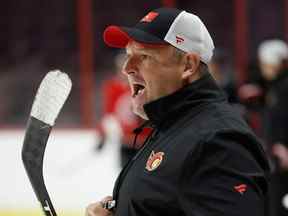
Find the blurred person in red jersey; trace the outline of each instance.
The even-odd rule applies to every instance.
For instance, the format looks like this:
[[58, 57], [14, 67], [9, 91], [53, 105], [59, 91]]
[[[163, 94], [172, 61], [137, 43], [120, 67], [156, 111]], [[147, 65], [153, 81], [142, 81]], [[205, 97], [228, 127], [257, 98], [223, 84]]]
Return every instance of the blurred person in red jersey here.
[[271, 196], [272, 200], [271, 211], [273, 216], [284, 216], [288, 215], [288, 138], [288, 63], [288, 47], [285, 42], [277, 39], [271, 39], [273, 40], [268, 40], [261, 43], [258, 49], [259, 66], [262, 76], [266, 81], [264, 117], [263, 126], [264, 124], [264, 137], [267, 143], [269, 153], [270, 153], [274, 167], [274, 172], [272, 175], [272, 187]]
[[[125, 60], [125, 54], [120, 52], [116, 55], [114, 60], [116, 73], [114, 76], [108, 79], [103, 82], [101, 91], [102, 95], [102, 104], [103, 102], [102, 110], [103, 114], [102, 115], [101, 123], [97, 126], [97, 130], [100, 135], [100, 142], [98, 146], [98, 150], [101, 150], [108, 140], [120, 140], [120, 162], [122, 167], [133, 157], [141, 145], [144, 141], [145, 137], [149, 134], [150, 130], [151, 129], [145, 128], [139, 134], [137, 139], [137, 143], [134, 143], [134, 134], [133, 130], [140, 125], [145, 122], [143, 120], [133, 113], [132, 109], [131, 98], [131, 93], [129, 85], [126, 78], [121, 72], [123, 64]], [[111, 133], [111, 136], [120, 136], [119, 139], [106, 139], [110, 130], [106, 128], [110, 126], [108, 124], [113, 124], [114, 121], [116, 128], [117, 126], [120, 133], [119, 135], [115, 130]]]

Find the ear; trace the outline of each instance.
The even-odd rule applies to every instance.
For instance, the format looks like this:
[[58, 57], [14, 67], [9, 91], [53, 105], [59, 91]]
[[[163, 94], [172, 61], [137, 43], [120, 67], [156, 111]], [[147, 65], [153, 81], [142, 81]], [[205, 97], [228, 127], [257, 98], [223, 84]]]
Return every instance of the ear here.
[[194, 80], [195, 75], [197, 75], [198, 70], [200, 63], [200, 56], [196, 54], [192, 53], [188, 53], [190, 54], [186, 54], [185, 58], [185, 68], [183, 74], [182, 72], [182, 77], [183, 81], [188, 81], [189, 83]]

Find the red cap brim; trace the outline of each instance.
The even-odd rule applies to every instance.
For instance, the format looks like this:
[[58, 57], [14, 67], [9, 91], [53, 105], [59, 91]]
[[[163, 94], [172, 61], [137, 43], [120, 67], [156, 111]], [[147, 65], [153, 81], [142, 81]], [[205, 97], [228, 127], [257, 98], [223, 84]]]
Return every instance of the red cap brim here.
[[118, 48], [125, 48], [127, 44], [131, 39], [128, 34], [119, 27], [117, 26], [110, 26], [106, 28], [103, 34], [104, 41], [108, 46]]

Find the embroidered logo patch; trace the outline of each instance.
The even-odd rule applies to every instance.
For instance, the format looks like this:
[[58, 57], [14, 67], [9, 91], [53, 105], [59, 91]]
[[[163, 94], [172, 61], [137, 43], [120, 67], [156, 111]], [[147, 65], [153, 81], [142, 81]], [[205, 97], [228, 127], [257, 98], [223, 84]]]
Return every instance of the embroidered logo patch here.
[[235, 188], [234, 189], [242, 195], [244, 194], [244, 191], [245, 193], [247, 189], [247, 185], [245, 184], [241, 184], [233, 187]]
[[176, 35], [176, 43], [179, 44], [183, 43], [185, 41], [184, 38], [180, 37], [181, 36]]
[[145, 17], [141, 19], [141, 22], [152, 22], [159, 14], [155, 12], [149, 12]]
[[151, 171], [156, 170], [154, 169], [158, 168], [161, 163], [163, 159], [164, 154], [163, 152], [159, 152], [155, 153], [156, 152], [152, 151], [146, 163], [146, 170]]

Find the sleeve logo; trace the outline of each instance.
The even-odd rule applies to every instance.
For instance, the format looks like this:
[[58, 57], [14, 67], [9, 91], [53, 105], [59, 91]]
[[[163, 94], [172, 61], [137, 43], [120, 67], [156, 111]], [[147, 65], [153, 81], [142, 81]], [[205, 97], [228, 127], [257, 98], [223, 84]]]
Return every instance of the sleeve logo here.
[[245, 184], [242, 184], [234, 186], [234, 190], [238, 192], [242, 195], [246, 192], [247, 188], [247, 185]]

